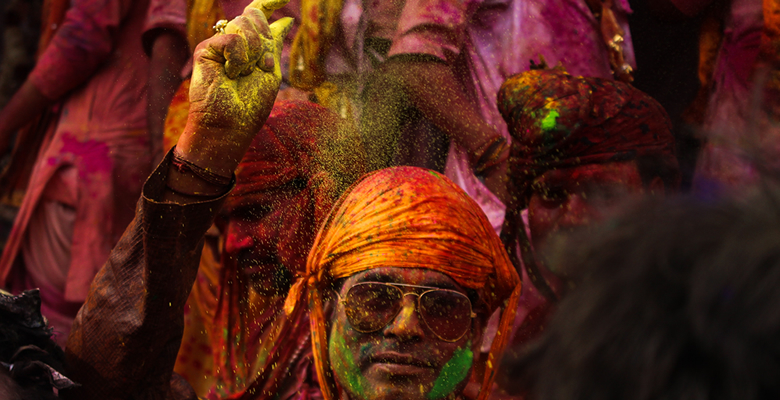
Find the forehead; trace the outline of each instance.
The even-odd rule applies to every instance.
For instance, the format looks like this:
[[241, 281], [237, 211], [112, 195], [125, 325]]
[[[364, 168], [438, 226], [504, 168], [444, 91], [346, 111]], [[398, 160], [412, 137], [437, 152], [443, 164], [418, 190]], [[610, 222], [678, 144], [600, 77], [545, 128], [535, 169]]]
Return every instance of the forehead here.
[[630, 186], [642, 185], [641, 177], [635, 162], [636, 161], [628, 161], [588, 164], [573, 167], [554, 169], [546, 172], [536, 179], [534, 183], [537, 185], [577, 185], [585, 183], [596, 183], [600, 182], [611, 183], [620, 183]]
[[370, 281], [375, 282], [380, 282], [397, 283], [444, 288], [465, 291], [457, 282], [447, 275], [441, 272], [423, 268], [380, 267], [360, 272], [353, 275], [346, 279], [343, 287], [347, 289], [357, 283]]

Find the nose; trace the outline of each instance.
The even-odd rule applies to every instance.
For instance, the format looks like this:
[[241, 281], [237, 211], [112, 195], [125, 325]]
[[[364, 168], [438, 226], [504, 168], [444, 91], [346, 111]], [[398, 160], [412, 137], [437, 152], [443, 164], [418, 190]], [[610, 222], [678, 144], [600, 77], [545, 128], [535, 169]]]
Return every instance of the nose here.
[[248, 233], [233, 224], [231, 224], [228, 229], [225, 247], [225, 251], [229, 254], [234, 254], [242, 250], [250, 248], [254, 245], [254, 241]]
[[392, 322], [386, 326], [383, 332], [385, 336], [395, 336], [404, 341], [411, 340], [417, 338], [422, 338], [424, 334], [422, 326], [422, 322], [416, 309], [417, 297], [412, 294], [408, 294], [403, 297], [403, 306], [401, 310]]
[[564, 206], [563, 214], [558, 221], [559, 228], [565, 228], [576, 227], [586, 225], [593, 219], [595, 210], [591, 206], [582, 194], [577, 193], [569, 195], [568, 202]]

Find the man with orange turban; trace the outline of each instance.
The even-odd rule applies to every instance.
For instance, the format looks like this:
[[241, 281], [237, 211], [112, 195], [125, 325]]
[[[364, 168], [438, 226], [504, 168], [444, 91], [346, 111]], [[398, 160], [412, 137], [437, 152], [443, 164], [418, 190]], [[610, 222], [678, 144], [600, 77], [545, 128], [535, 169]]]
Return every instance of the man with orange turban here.
[[[520, 280], [501, 243], [479, 206], [445, 177], [430, 171], [409, 167], [383, 170], [363, 177], [333, 207], [315, 239], [304, 273], [298, 274], [283, 308], [288, 318], [309, 311], [316, 378], [326, 400], [342, 394], [354, 399], [410, 398], [435, 399], [460, 396], [473, 370], [484, 371], [483, 388], [490, 388], [506, 342], [520, 294]], [[69, 395], [88, 400], [121, 397], [144, 398], [192, 398], [184, 386], [171, 384], [171, 371], [181, 337], [181, 313], [195, 277], [203, 236], [231, 185], [223, 179], [235, 170], [270, 111], [280, 82], [279, 53], [290, 21], [284, 19], [268, 26], [266, 20], [284, 1], [257, 1], [225, 28], [225, 33], [201, 43], [196, 51], [188, 125], [177, 144], [146, 183], [136, 218], [91, 287], [89, 298], [77, 317], [66, 351], [73, 378], [83, 386]], [[498, 335], [487, 358], [480, 359], [477, 350], [487, 318], [497, 309], [502, 309]], [[276, 395], [261, 391], [244, 393], [244, 399]], [[486, 399], [490, 390], [481, 390], [479, 399]]]
[[[509, 191], [511, 195], [502, 235], [514, 262], [532, 281], [521, 302], [517, 320], [525, 320], [515, 338], [516, 343], [527, 341], [538, 333], [549, 311], [550, 304], [561, 295], [563, 285], [558, 276], [542, 268], [536, 258], [536, 253], [545, 251], [555, 234], [583, 227], [602, 219], [620, 205], [634, 197], [676, 190], [679, 184], [679, 173], [670, 121], [665, 111], [653, 98], [625, 83], [598, 78], [572, 76], [560, 67], [552, 69], [536, 69], [509, 78], [502, 86], [498, 96], [498, 106], [513, 138], [509, 167]], [[522, 215], [527, 207], [528, 232]]]
[[[398, 167], [379, 171], [364, 177], [335, 205], [316, 238], [307, 262], [307, 270], [292, 287], [284, 311], [291, 316], [309, 309], [315, 365], [325, 399], [335, 399], [339, 390], [356, 399], [424, 398], [437, 399], [460, 393], [468, 382], [471, 368], [479, 363], [485, 370], [480, 399], [487, 399], [499, 360], [507, 341], [520, 291], [520, 281], [489, 221], [476, 203], [446, 177], [432, 171], [411, 167]], [[498, 308], [503, 308], [497, 337], [486, 359], [477, 358], [482, 332], [488, 317]]]

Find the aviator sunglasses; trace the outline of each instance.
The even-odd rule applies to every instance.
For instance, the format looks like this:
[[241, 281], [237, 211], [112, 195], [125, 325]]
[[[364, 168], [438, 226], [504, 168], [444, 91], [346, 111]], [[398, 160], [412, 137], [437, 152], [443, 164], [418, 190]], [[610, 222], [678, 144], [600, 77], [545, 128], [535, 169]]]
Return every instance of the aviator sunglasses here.
[[[434, 287], [394, 283], [365, 282], [356, 284], [350, 288], [344, 298], [339, 300], [344, 305], [347, 318], [354, 329], [362, 333], [370, 333], [380, 330], [392, 322], [403, 308], [403, 298], [408, 295], [413, 295], [417, 297], [417, 306], [416, 310], [420, 318], [433, 334], [442, 341], [451, 342], [457, 341], [465, 335], [471, 326], [471, 319], [475, 317], [470, 299], [464, 294], [459, 291]], [[423, 291], [419, 293], [404, 291], [404, 289], [418, 289]]]

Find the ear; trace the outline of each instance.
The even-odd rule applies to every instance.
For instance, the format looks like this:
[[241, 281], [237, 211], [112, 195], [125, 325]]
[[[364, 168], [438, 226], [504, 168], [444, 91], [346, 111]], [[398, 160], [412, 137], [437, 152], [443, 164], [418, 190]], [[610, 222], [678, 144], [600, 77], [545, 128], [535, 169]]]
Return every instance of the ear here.
[[473, 311], [478, 315], [473, 320], [472, 326], [471, 349], [473, 355], [472, 372], [471, 370], [472, 378], [467, 386], [464, 390], [464, 393], [468, 393], [467, 398], [476, 398], [481, 388], [483, 379], [485, 372], [485, 365], [482, 361], [488, 358], [487, 353], [482, 353], [482, 347], [485, 336], [485, 331], [493, 314], [489, 313], [487, 305], [481, 305]]
[[338, 302], [338, 298], [332, 288], [328, 290], [323, 290], [322, 293], [324, 294], [323, 299], [323, 310], [324, 316], [326, 321], [330, 322], [335, 314], [335, 309]]
[[660, 177], [656, 176], [650, 182], [647, 186], [648, 190], [649, 190], [649, 194], [656, 196], [665, 196], [665, 185], [663, 181]]
[[477, 315], [472, 322], [471, 349], [475, 357], [475, 364], [480, 354], [485, 335], [485, 331], [487, 327], [492, 314], [488, 312], [488, 309], [486, 305], [481, 305], [473, 310]]

